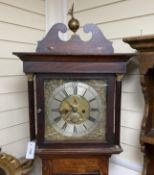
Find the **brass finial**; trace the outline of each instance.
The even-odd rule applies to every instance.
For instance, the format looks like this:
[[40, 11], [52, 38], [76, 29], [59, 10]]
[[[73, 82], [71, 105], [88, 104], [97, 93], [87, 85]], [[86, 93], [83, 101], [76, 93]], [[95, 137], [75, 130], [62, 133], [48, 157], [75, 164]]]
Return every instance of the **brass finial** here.
[[72, 7], [68, 12], [68, 15], [72, 16], [71, 17], [71, 18], [68, 23], [69, 29], [75, 33], [77, 33], [75, 32], [79, 29], [80, 25], [80, 24], [78, 20], [74, 18], [74, 4], [73, 2]]

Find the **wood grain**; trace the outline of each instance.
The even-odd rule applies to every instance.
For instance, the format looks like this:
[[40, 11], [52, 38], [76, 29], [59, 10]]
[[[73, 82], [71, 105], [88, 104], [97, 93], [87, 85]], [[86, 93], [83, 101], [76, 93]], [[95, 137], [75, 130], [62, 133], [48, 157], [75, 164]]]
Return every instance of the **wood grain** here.
[[67, 157], [63, 158], [47, 159], [43, 159], [43, 174], [45, 175], [49, 175], [49, 173], [58, 175], [65, 174], [71, 175], [74, 174], [78, 175], [83, 174], [87, 174], [87, 175], [91, 174], [95, 174], [97, 171], [99, 175], [100, 174], [107, 175], [108, 173], [108, 163], [109, 157], [95, 157], [97, 156], [91, 157], [81, 157], [81, 156], [77, 158], [69, 158]]

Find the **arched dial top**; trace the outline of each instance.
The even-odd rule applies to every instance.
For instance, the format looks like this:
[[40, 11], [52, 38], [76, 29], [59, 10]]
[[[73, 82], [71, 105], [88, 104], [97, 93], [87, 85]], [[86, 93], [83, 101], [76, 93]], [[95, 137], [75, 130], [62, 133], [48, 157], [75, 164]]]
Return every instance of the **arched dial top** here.
[[67, 136], [80, 137], [91, 133], [95, 128], [99, 122], [101, 117], [100, 115], [101, 113], [101, 100], [97, 92], [90, 86], [84, 83], [80, 82], [68, 82], [70, 83], [65, 83], [62, 85], [56, 88], [53, 94], [49, 100], [49, 104], [48, 108], [50, 109], [49, 116], [49, 121], [56, 131], [65, 136]]

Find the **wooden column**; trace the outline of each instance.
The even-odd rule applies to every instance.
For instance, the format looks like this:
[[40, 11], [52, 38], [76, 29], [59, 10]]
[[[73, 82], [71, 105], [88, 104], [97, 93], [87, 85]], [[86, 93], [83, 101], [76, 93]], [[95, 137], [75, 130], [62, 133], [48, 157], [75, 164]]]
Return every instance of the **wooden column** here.
[[144, 96], [145, 102], [145, 108], [144, 115], [141, 128], [140, 140], [142, 148], [142, 150], [144, 153], [144, 167], [142, 175], [154, 175], [154, 35], [149, 35], [145, 36], [128, 38], [124, 38], [124, 42], [129, 43], [132, 48], [137, 49], [138, 53], [139, 65], [141, 81], [141, 84]]
[[30, 138], [31, 142], [33, 140], [35, 140], [35, 118], [34, 103], [34, 85], [33, 78], [34, 78], [33, 74], [27, 74], [28, 84], [28, 92], [29, 108], [29, 115], [30, 131]]
[[120, 144], [120, 127], [117, 126], [120, 126], [120, 122], [121, 122], [120, 118], [121, 114], [121, 100], [122, 84], [122, 80], [124, 76], [123, 74], [117, 74], [116, 83], [116, 100], [115, 107], [116, 111], [115, 116], [115, 144], [118, 145]]

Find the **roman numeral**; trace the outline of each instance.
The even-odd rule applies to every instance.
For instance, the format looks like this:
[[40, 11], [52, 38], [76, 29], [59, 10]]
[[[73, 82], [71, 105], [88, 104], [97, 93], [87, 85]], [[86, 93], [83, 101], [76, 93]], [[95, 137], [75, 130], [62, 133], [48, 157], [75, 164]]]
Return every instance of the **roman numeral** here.
[[77, 133], [77, 129], [75, 125], [74, 124], [73, 132], [76, 133]]
[[62, 128], [64, 130], [64, 132], [67, 127], [67, 123], [65, 122]]
[[84, 97], [87, 91], [87, 89], [86, 89], [82, 96]]
[[65, 97], [69, 97], [69, 95], [66, 91], [64, 87], [63, 91], [62, 91], [65, 96]]
[[87, 131], [87, 128], [85, 124], [83, 124], [83, 126]]
[[54, 101], [55, 100], [59, 102], [63, 102], [62, 101], [54, 97]]
[[59, 109], [57, 108], [55, 108], [50, 110], [53, 112], [59, 112]]
[[60, 121], [61, 119], [61, 117], [59, 116], [55, 118], [54, 119], [55, 124], [56, 123]]
[[90, 109], [92, 112], [96, 112], [97, 111], [98, 113], [99, 109], [97, 108], [92, 108]]
[[90, 116], [88, 119], [90, 121], [94, 123], [96, 122], [96, 119]]
[[90, 100], [89, 101], [90, 103], [94, 101], [95, 100], [97, 99], [95, 97]]
[[78, 89], [78, 87], [76, 83], [73, 83], [73, 90], [75, 95], [77, 95]]

